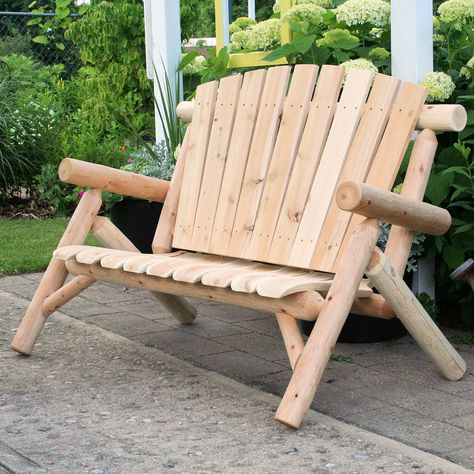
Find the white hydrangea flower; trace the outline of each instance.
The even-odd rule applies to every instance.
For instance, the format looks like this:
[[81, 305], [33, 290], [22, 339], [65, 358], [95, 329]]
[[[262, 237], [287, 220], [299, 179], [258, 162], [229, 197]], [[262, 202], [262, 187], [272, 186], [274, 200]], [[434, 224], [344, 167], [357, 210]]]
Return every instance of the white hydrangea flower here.
[[238, 31], [232, 34], [230, 38], [230, 46], [232, 50], [248, 49], [249, 31], [249, 29], [246, 30], [244, 30]]
[[373, 60], [383, 60], [387, 59], [390, 55], [390, 52], [385, 49], [386, 48], [377, 47], [372, 49], [369, 53], [369, 58]]
[[246, 33], [247, 37], [245, 40], [246, 48], [252, 50], [268, 50], [280, 43], [281, 35], [281, 25], [279, 19], [270, 19], [258, 23], [252, 27], [242, 32], [237, 33]]
[[[332, 0], [296, 0], [296, 1], [295, 5], [302, 4], [312, 4], [327, 9], [331, 7], [332, 5]], [[281, 9], [280, 6], [280, 2], [281, 1], [277, 0], [273, 6], [273, 12], [276, 13], [280, 13]]]
[[452, 79], [448, 74], [441, 72], [428, 72], [424, 77], [422, 81], [422, 85], [426, 87], [428, 91], [427, 102], [430, 103], [439, 102], [443, 102], [451, 96], [455, 89], [455, 85]]
[[189, 63], [183, 68], [183, 74], [188, 75], [196, 74], [203, 70], [205, 68], [205, 64], [206, 60], [204, 56], [201, 55], [196, 57]]
[[321, 7], [325, 9], [331, 8], [332, 4], [332, 0], [296, 0], [296, 5], [305, 4], [310, 4]]
[[441, 20], [447, 22], [454, 22], [459, 27], [470, 22], [474, 20], [474, 4], [473, 0], [449, 0], [439, 5], [438, 11]]
[[359, 69], [369, 70], [369, 71], [373, 72], [373, 78], [378, 72], [377, 68], [371, 61], [361, 58], [349, 60], [341, 64], [345, 69], [345, 80], [347, 77], [347, 75], [350, 69], [354, 68]]
[[390, 4], [383, 0], [348, 0], [336, 8], [336, 17], [338, 22], [344, 22], [349, 26], [369, 23], [375, 26], [384, 27], [388, 26], [390, 21]]
[[465, 78], [470, 79], [473, 77], [472, 72], [472, 71], [474, 68], [474, 55], [466, 64], [466, 66], [461, 68], [460, 73], [460, 74], [464, 76]]
[[281, 20], [284, 23], [293, 23], [304, 22], [311, 26], [317, 26], [323, 23], [322, 15], [326, 10], [322, 7], [311, 4], [300, 4], [294, 6], [284, 14]]
[[248, 17], [238, 17], [234, 22], [229, 25], [229, 32], [232, 34], [238, 31], [245, 30], [255, 25], [256, 23], [257, 22], [253, 19]]

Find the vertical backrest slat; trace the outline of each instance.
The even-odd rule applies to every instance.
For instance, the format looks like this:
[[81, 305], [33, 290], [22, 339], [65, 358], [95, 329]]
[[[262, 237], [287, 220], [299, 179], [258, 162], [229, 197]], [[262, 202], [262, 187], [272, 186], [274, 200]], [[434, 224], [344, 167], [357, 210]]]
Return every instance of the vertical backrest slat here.
[[290, 265], [306, 268], [310, 265], [314, 249], [318, 239], [341, 172], [359, 122], [372, 81], [372, 72], [367, 70], [350, 69], [340, 101], [329, 134], [323, 154], [321, 158], [293, 245], [289, 261]]
[[336, 108], [344, 75], [344, 67], [327, 65], [322, 67], [318, 80], [298, 152], [296, 156], [294, 165], [287, 191], [281, 209], [268, 257], [268, 261], [279, 262], [288, 260], [301, 217], [327, 138]]
[[297, 65], [294, 70], [279, 130], [270, 164], [264, 182], [263, 192], [259, 207], [249, 250], [243, 257], [263, 261], [267, 258], [280, 210], [286, 191], [294, 161], [306, 121], [318, 71], [318, 67], [313, 65]]
[[[351, 147], [340, 177], [338, 184], [346, 180], [365, 181], [368, 172], [376, 154], [384, 131], [387, 124], [400, 83], [399, 79], [384, 75], [378, 74], [376, 78]], [[330, 271], [335, 260], [347, 226], [352, 215], [348, 212], [341, 210], [333, 199], [331, 204], [313, 255], [311, 266], [322, 271]]]
[[[217, 99], [202, 180], [192, 237], [192, 249], [205, 252], [208, 250], [211, 232], [221, 186], [221, 182], [227, 158], [228, 151], [234, 125], [234, 119], [238, 104], [242, 108], [239, 98], [241, 92], [242, 78], [239, 73], [222, 79], [219, 84]], [[245, 90], [242, 91], [245, 95]]]
[[[367, 177], [366, 183], [387, 190], [391, 190], [405, 153], [409, 142], [412, 136], [427, 94], [426, 89], [420, 85], [406, 82], [402, 85], [377, 153]], [[341, 257], [355, 226], [363, 220], [362, 216], [352, 215], [333, 267], [331, 271], [336, 272]]]
[[[241, 135], [242, 143], [235, 142], [235, 153], [232, 159], [228, 158], [214, 223], [213, 233], [211, 239], [210, 251], [214, 253], [237, 256], [243, 255], [243, 250], [245, 243], [247, 221], [253, 225], [262, 187], [258, 183], [264, 178], [273, 149], [278, 128], [279, 120], [291, 69], [288, 65], [269, 69], [266, 76], [253, 135]], [[242, 153], [242, 148], [246, 152], [250, 146], [247, 159], [247, 153]], [[233, 228], [240, 230], [234, 233]]]
[[195, 109], [193, 115], [193, 119], [187, 149], [186, 165], [185, 166], [179, 203], [175, 227], [175, 232], [173, 242], [174, 247], [179, 248], [190, 248], [191, 244], [192, 234], [200, 190], [202, 177], [207, 151], [212, 122], [214, 115], [218, 83], [215, 81], [198, 86], [196, 93]]

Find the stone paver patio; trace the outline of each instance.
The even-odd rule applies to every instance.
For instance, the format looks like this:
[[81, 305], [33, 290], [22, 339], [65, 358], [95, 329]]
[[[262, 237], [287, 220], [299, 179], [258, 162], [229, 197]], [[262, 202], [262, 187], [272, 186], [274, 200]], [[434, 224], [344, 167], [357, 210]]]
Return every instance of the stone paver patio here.
[[[375, 344], [337, 344], [335, 356], [327, 369], [312, 408], [323, 413], [368, 430], [435, 454], [469, 468], [474, 469], [474, 347], [460, 344], [456, 347], [467, 362], [468, 370], [464, 379], [458, 382], [448, 382], [442, 378], [409, 336], [395, 341]], [[199, 366], [281, 396], [289, 380], [291, 373], [283, 344], [274, 316], [240, 308], [199, 301], [194, 301], [200, 313], [193, 326], [181, 326], [151, 295], [140, 290], [118, 288], [108, 284], [96, 284], [60, 310], [66, 314], [106, 329], [148, 346], [152, 346]], [[0, 278], [0, 288], [4, 291], [30, 300], [41, 274]]]

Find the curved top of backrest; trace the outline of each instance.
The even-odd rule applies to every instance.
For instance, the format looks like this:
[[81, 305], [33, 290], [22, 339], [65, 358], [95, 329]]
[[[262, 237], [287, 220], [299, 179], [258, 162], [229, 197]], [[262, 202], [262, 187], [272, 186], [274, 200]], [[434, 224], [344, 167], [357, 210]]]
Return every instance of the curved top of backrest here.
[[247, 72], [244, 76], [237, 74], [199, 86], [197, 90], [192, 122], [187, 135], [186, 158], [172, 247], [252, 260], [334, 272], [350, 231], [358, 223], [358, 217], [339, 209], [333, 199], [339, 183], [346, 180], [363, 181], [390, 191], [425, 101], [426, 91], [424, 87], [379, 74], [374, 79], [371, 71], [351, 69], [344, 79], [344, 68], [335, 66], [296, 65], [292, 71], [289, 65]]

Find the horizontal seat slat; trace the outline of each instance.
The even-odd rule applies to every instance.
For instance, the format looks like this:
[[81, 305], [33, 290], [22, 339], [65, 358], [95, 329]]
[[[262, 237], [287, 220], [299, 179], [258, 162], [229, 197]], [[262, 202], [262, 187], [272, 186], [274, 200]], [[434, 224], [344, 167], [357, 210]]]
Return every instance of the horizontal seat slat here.
[[[206, 254], [178, 251], [167, 254], [145, 254], [83, 245], [79, 246], [74, 245], [57, 249], [54, 254], [55, 258], [62, 260], [75, 260], [79, 263], [92, 266], [99, 265], [104, 269], [115, 270], [122, 270], [128, 273], [138, 274], [143, 273], [160, 278], [169, 278], [187, 285], [201, 283], [209, 287], [222, 288], [230, 287], [234, 291], [240, 293], [257, 293], [261, 296], [276, 299], [283, 298], [288, 295], [310, 290], [327, 292], [333, 279], [333, 274], [310, 271], [305, 269], [286, 267]], [[357, 295], [361, 297], [368, 297], [372, 292], [363, 281]]]

